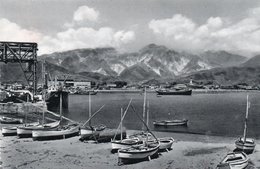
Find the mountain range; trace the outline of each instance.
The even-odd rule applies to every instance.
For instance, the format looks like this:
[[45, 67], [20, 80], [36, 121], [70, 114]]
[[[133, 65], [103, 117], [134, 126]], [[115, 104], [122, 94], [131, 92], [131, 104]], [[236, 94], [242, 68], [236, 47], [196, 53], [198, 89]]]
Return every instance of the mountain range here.
[[222, 82], [225, 83], [229, 81], [236, 82], [247, 79], [251, 82], [258, 82], [259, 76], [253, 80], [251, 78], [258, 75], [259, 72], [258, 65], [260, 65], [260, 56], [256, 56], [248, 60], [245, 56], [229, 53], [225, 51], [208, 51], [198, 54], [193, 54], [186, 52], [181, 52], [162, 46], [154, 44], [149, 44], [136, 52], [128, 53], [122, 53], [113, 48], [79, 49], [43, 55], [37, 58], [41, 61], [45, 60], [47, 70], [52, 76], [65, 74], [69, 75], [73, 78], [86, 79], [96, 81], [108, 81], [123, 80], [128, 82], [137, 83], [153, 79], [165, 81], [168, 81], [176, 79], [187, 79], [191, 78], [197, 80], [205, 81], [209, 80]]

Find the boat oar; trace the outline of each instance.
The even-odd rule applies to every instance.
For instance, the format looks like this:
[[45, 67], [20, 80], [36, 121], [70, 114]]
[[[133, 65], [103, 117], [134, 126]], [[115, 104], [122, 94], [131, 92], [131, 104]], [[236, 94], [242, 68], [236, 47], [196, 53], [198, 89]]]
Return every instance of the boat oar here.
[[122, 124], [122, 122], [127, 112], [132, 101], [132, 97], [131, 100], [130, 100], [126, 109], [123, 115], [119, 125], [115, 133], [113, 140], [115, 140], [116, 136], [121, 124]]
[[106, 105], [103, 105], [103, 106], [99, 108], [96, 112], [91, 115], [91, 117], [81, 126], [85, 126], [97, 113], [101, 111], [101, 109]]
[[132, 110], [133, 110], [138, 117], [147, 129], [148, 132], [151, 133], [158, 143], [159, 143], [159, 140], [157, 138], [151, 131], [145, 122], [135, 110], [135, 108], [131, 105]]

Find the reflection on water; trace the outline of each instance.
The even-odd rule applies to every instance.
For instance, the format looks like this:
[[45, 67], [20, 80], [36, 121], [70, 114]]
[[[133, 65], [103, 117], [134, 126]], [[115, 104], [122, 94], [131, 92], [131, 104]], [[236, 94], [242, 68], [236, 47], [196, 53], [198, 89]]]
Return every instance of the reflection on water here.
[[[240, 93], [203, 94], [194, 94], [191, 96], [167, 96], [157, 97], [155, 93], [147, 93], [150, 105], [149, 112], [149, 124], [150, 128], [154, 129], [152, 122], [155, 120], [172, 119], [181, 119], [185, 118], [189, 120], [187, 127], [181, 126], [155, 128], [158, 130], [197, 133], [215, 135], [222, 135], [235, 136], [242, 135], [243, 131], [246, 105], [246, 92], [242, 92]], [[99, 109], [103, 105], [105, 104], [105, 106], [100, 113], [99, 113], [93, 118], [92, 123], [102, 123], [112, 128], [116, 128], [120, 121], [120, 107], [126, 108], [127, 105], [130, 99], [133, 98], [132, 104], [138, 113], [142, 116], [143, 100], [143, 96], [139, 93], [98, 93], [97, 95], [91, 96], [92, 108], [92, 113]], [[69, 110], [63, 112], [63, 115], [77, 121], [83, 122], [88, 119], [88, 95], [69, 95]], [[255, 137], [260, 136], [259, 127], [260, 129], [260, 116], [259, 112], [260, 108], [260, 93], [256, 92], [249, 93], [251, 105], [248, 122], [248, 135]], [[142, 123], [130, 108], [124, 120], [124, 126], [129, 129], [142, 129]]]

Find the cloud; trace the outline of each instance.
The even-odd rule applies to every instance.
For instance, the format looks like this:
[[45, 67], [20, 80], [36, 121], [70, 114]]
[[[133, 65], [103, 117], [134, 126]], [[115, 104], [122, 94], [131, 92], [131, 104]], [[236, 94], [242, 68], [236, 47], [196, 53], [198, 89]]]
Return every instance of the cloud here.
[[211, 17], [203, 24], [199, 25], [193, 21], [189, 18], [179, 14], [175, 15], [171, 18], [162, 19], [158, 20], [151, 20], [148, 25], [149, 29], [154, 33], [158, 40], [165, 44], [178, 49], [183, 50], [189, 50], [193, 51], [200, 52], [204, 50], [224, 50], [239, 54], [250, 55], [260, 53], [260, 18], [258, 14], [260, 13], [260, 8], [255, 8], [248, 11], [248, 16], [239, 21], [234, 23], [228, 22], [224, 19], [219, 17]]
[[99, 16], [99, 11], [98, 11], [93, 8], [91, 8], [87, 6], [80, 6], [74, 13], [73, 20], [78, 22], [87, 21], [97, 21]]
[[32, 41], [38, 41], [40, 40], [42, 35], [39, 32], [25, 29], [22, 28], [18, 25], [17, 24], [10, 21], [4, 18], [0, 18], [0, 35], [1, 41], [23, 41], [27, 42]]
[[42, 54], [55, 52], [60, 51], [70, 50], [80, 48], [86, 48], [107, 47], [111, 47], [120, 48], [126, 44], [134, 40], [135, 38], [135, 32], [131, 31], [119, 30], [117, 31], [110, 27], [102, 27], [98, 29], [94, 29], [90, 27], [81, 27], [76, 29], [72, 28], [59, 32], [52, 36], [47, 35], [43, 35], [43, 34], [35, 30], [31, 30], [22, 28], [17, 24], [10, 21], [6, 19], [2, 18], [0, 21], [0, 36], [2, 41], [18, 41], [33, 42], [37, 42], [39, 50], [38, 51], [38, 55]]
[[112, 28], [108, 27], [103, 27], [97, 30], [90, 28], [86, 27], [82, 27], [82, 28], [75, 29], [71, 28], [65, 31], [57, 33], [55, 37], [44, 37], [44, 38], [39, 44], [41, 47], [39, 51], [41, 53], [49, 53], [57, 51], [62, 51], [75, 49], [80, 48], [85, 48], [108, 47], [114, 47], [119, 48], [135, 39], [135, 33], [132, 31], [116, 31]]

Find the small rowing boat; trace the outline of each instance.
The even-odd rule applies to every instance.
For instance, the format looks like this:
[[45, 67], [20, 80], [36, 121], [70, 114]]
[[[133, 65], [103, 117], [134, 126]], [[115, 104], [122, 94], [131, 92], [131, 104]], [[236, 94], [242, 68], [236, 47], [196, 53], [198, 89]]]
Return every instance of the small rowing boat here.
[[[164, 150], [168, 151], [170, 150], [174, 141], [175, 140], [171, 137], [166, 137], [162, 138], [158, 138], [159, 144], [160, 142], [159, 151], [166, 151]], [[148, 140], [148, 143], [154, 143], [157, 141], [154, 139], [152, 140]]]
[[155, 121], [153, 122], [154, 126], [166, 126], [164, 127], [171, 126], [187, 126], [188, 121], [189, 120], [185, 119], [180, 120], [176, 119], [174, 120], [165, 120]]
[[247, 167], [248, 165], [249, 157], [243, 152], [230, 152], [232, 153], [228, 153], [220, 163], [220, 164], [217, 165], [217, 169], [223, 169], [229, 167], [231, 169], [243, 169]]
[[0, 123], [5, 124], [22, 124], [23, 123], [23, 119], [13, 118], [11, 118], [4, 116], [0, 118]]
[[[2, 135], [5, 136], [12, 136], [17, 135], [17, 127], [20, 127], [18, 126], [8, 126], [6, 127], [2, 127]], [[31, 123], [28, 125], [39, 125], [39, 122], [34, 122], [36, 123]]]

